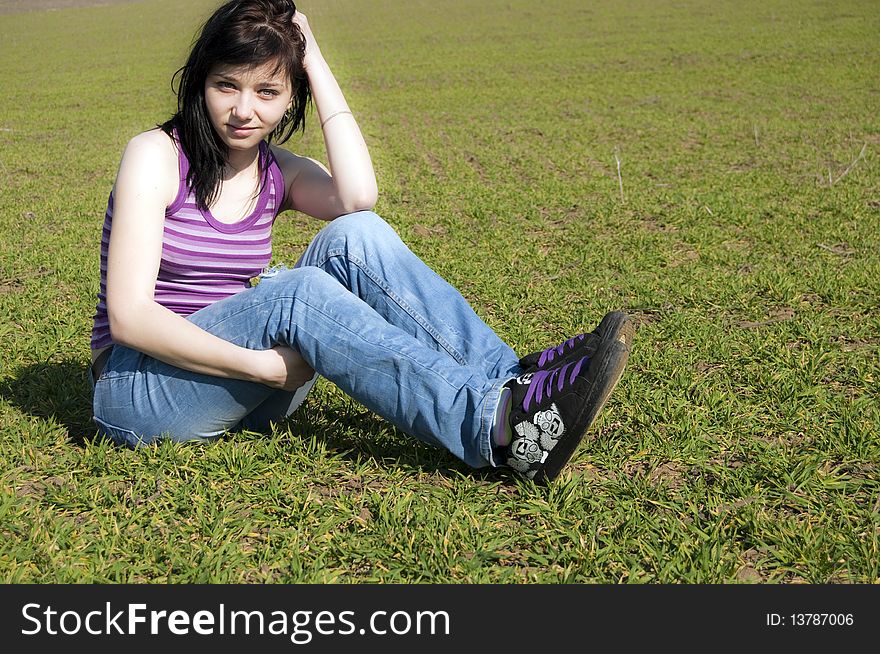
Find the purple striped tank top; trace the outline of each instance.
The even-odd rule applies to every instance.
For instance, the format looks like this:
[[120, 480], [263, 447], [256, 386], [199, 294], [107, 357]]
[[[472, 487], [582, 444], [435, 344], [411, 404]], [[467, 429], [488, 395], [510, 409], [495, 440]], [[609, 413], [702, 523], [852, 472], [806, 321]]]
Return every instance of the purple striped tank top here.
[[[195, 196], [186, 183], [189, 162], [179, 146], [179, 190], [174, 202], [166, 209], [162, 252], [154, 296], [156, 302], [182, 316], [187, 316], [217, 301], [231, 296], [247, 288], [250, 279], [260, 273], [271, 261], [271, 232], [274, 221], [283, 202], [284, 192], [283, 176], [276, 160], [267, 144], [263, 141], [260, 145], [261, 170], [267, 171], [267, 177], [252, 213], [240, 221], [230, 224], [220, 222], [210, 212], [201, 210], [196, 203]], [[111, 191], [103, 227], [100, 256], [100, 288], [91, 339], [91, 348], [96, 349], [112, 344], [106, 305], [106, 284], [107, 256], [113, 211], [113, 196]]]

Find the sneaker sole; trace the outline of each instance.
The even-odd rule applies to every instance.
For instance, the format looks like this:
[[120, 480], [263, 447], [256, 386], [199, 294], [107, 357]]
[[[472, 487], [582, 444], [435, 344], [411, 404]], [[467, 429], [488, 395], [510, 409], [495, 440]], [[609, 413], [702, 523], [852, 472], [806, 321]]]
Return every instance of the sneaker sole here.
[[534, 481], [538, 483], [546, 483], [554, 480], [571, 457], [603, 408], [623, 374], [630, 352], [631, 335], [628, 343], [625, 339], [624, 329], [612, 339], [604, 339], [593, 364], [598, 366], [592, 385], [584, 401], [584, 411], [579, 417], [578, 422], [583, 424], [582, 429], [570, 438], [557, 444], [550, 453], [542, 468], [535, 474]]
[[[634, 324], [626, 313], [622, 311], [614, 311], [607, 314], [592, 333], [593, 337], [597, 336], [600, 343], [610, 339], [617, 340], [629, 347], [634, 340], [636, 329]], [[568, 352], [564, 356], [541, 368], [535, 363], [529, 366], [524, 366], [524, 372], [531, 372], [552, 367], [556, 367], [577, 359], [583, 356], [594, 356], [597, 347], [591, 344], [597, 339], [593, 338]]]
[[611, 338], [620, 342], [627, 346], [630, 346], [635, 336], [635, 325], [623, 311], [615, 311], [610, 313], [596, 329], [602, 339]]

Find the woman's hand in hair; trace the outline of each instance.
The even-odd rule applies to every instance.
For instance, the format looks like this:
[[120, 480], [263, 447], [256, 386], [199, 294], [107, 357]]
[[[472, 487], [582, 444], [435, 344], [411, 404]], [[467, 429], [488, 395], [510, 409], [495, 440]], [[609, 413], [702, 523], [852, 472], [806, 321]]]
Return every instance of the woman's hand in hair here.
[[306, 42], [306, 47], [303, 64], [307, 71], [310, 61], [321, 56], [320, 50], [311, 29], [306, 16], [298, 10], [294, 16], [293, 23], [298, 26]]
[[327, 153], [327, 167], [301, 157], [287, 156], [287, 163], [280, 161], [288, 189], [285, 208], [291, 208], [321, 219], [331, 220], [341, 215], [371, 209], [376, 204], [378, 193], [375, 175], [367, 147], [357, 122], [329, 66], [319, 49], [306, 17], [298, 12], [292, 18], [306, 40], [304, 66], [308, 79], [312, 100], [317, 111]]

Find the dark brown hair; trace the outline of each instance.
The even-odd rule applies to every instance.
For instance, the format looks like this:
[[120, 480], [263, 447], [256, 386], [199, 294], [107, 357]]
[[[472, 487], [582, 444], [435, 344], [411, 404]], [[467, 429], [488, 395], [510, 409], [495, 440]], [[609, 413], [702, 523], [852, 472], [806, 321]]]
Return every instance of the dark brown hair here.
[[[216, 197], [220, 187], [228, 149], [214, 129], [208, 114], [204, 95], [205, 81], [210, 71], [216, 64], [254, 66], [275, 63], [274, 74], [281, 73], [289, 80], [293, 95], [291, 107], [268, 138], [282, 144], [297, 130], [304, 130], [306, 110], [312, 96], [304, 68], [305, 39], [298, 26], [292, 22], [297, 6], [290, 0], [232, 0], [219, 7], [204, 24], [192, 47], [186, 64], [177, 71], [172, 79], [179, 78], [177, 112], [160, 127], [170, 135], [176, 127], [180, 144], [190, 163], [187, 183], [193, 190], [199, 206], [206, 209]], [[263, 165], [262, 176], [265, 184], [266, 167]]]

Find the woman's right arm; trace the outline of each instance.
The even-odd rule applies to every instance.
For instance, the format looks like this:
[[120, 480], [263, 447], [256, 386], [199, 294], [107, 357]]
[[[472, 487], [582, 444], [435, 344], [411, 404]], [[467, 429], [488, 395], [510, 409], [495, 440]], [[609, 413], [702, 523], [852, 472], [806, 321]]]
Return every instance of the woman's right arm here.
[[260, 351], [240, 347], [211, 334], [157, 303], [154, 294], [162, 250], [165, 210], [177, 194], [178, 179], [176, 151], [167, 135], [157, 129], [140, 135], [130, 141], [123, 155], [114, 189], [113, 219], [108, 251], [106, 297], [111, 334], [115, 343], [130, 347], [171, 365], [198, 373], [257, 382], [278, 388], [293, 390], [311, 378], [310, 369], [298, 355], [287, 347]]

